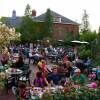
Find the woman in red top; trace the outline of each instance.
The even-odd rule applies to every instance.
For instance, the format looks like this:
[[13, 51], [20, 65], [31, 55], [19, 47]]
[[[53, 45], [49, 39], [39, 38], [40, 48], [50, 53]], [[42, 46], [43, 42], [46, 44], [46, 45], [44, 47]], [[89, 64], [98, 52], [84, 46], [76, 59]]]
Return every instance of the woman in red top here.
[[45, 60], [41, 60], [42, 64], [41, 65], [41, 69], [45, 77], [46, 75], [47, 77], [48, 71], [48, 69], [47, 71]]

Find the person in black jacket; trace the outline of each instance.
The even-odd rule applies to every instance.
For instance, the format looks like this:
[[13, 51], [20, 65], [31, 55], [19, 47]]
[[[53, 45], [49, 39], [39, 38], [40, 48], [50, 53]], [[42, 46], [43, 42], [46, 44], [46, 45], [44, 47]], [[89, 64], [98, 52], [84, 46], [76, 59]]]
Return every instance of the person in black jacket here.
[[24, 63], [22, 54], [17, 54], [19, 55], [15, 56], [15, 62], [13, 64], [14, 69], [15, 68], [19, 68], [19, 70], [22, 66], [23, 68]]

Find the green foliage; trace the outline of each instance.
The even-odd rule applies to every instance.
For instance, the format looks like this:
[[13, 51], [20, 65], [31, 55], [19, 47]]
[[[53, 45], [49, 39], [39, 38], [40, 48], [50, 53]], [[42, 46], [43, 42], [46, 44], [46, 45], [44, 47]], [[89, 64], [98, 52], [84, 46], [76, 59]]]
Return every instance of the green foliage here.
[[89, 16], [86, 11], [85, 9], [84, 12], [82, 19], [81, 30], [82, 33], [87, 32], [89, 29]]
[[84, 33], [80, 33], [80, 40], [85, 41], [91, 42], [95, 40], [97, 38], [97, 34], [94, 30], [94, 32], [88, 31]]
[[6, 22], [6, 18], [5, 17], [1, 17], [0, 20], [0, 22], [5, 23]]
[[91, 50], [86, 50], [85, 48], [81, 48], [79, 52], [81, 57], [84, 58], [91, 55], [91, 56], [93, 60], [94, 66], [96, 66], [100, 64], [100, 60], [99, 62], [100, 56], [100, 45], [99, 47], [100, 42], [99, 33], [100, 35], [99, 30], [97, 35], [96, 31], [92, 32], [90, 31], [86, 31], [88, 32], [81, 33], [80, 36], [80, 40], [85, 41], [86, 41], [90, 42], [91, 48]]
[[46, 92], [45, 94], [44, 92], [42, 99], [40, 100], [99, 100], [100, 98], [100, 88], [96, 89], [91, 89], [87, 87], [81, 87], [77, 92], [77, 89], [71, 89], [68, 91], [61, 92], [59, 91], [54, 92], [56, 93], [51, 93], [51, 94]]
[[54, 100], [53, 97], [53, 95], [51, 95], [48, 93], [44, 93], [41, 99], [42, 100]]
[[78, 49], [79, 54], [82, 59], [84, 59], [88, 57], [91, 57], [91, 50], [84, 45], [81, 45]]
[[96, 66], [100, 65], [100, 44], [93, 44], [91, 48], [92, 48], [92, 53], [93, 59], [94, 63], [93, 61], [94, 65], [95, 66]]
[[66, 40], [65, 41], [69, 43], [70, 41], [74, 40], [73, 34], [71, 33], [66, 33]]
[[100, 28], [99, 26], [98, 33], [98, 39], [100, 42]]
[[35, 40], [35, 34], [36, 36], [35, 31], [36, 27], [35, 29], [36, 25], [36, 22], [33, 22], [32, 18], [28, 17], [30, 16], [26, 16], [22, 18], [22, 22], [19, 29], [16, 30], [20, 30], [19, 31], [21, 34], [21, 41], [24, 42], [33, 42], [34, 38]]
[[45, 33], [44, 31], [45, 35], [45, 36], [49, 37], [50, 36], [51, 38], [53, 31], [53, 20], [52, 13], [50, 9], [47, 9], [47, 11], [45, 15]]

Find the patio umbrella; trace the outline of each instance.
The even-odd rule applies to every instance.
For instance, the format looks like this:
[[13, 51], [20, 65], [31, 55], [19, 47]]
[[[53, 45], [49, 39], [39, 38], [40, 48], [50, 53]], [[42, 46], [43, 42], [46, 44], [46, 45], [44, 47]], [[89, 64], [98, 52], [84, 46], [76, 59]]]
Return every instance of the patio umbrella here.
[[89, 44], [89, 42], [83, 41], [80, 42], [83, 44]]
[[71, 41], [73, 43], [77, 43], [81, 44], [81, 41], [75, 40]]
[[89, 44], [89, 42], [83, 41], [73, 40], [75, 41], [71, 41], [72, 43], [81, 44]]

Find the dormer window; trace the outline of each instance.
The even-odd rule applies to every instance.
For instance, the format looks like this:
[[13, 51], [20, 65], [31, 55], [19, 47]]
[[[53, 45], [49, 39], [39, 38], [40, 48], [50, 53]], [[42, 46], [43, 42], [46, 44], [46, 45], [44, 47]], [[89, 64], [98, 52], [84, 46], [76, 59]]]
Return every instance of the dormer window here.
[[59, 17], [54, 17], [53, 20], [54, 22], [58, 22], [61, 23], [61, 18]]

